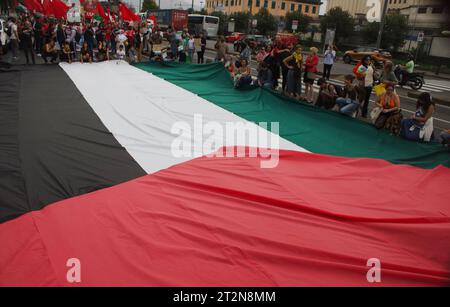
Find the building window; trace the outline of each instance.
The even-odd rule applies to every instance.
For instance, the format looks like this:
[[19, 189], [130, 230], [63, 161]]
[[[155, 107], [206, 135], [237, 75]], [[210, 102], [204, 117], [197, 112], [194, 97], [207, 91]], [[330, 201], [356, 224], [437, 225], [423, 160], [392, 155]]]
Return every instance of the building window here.
[[256, 0], [256, 7], [260, 7], [260, 0]]
[[231, 0], [231, 5], [229, 6], [234, 6], [234, 0]]
[[418, 14], [426, 14], [427, 12], [427, 7], [422, 7], [418, 8]]
[[225, 1], [225, 6], [228, 6], [228, 0]]
[[291, 6], [290, 10], [293, 11], [295, 10], [295, 4], [291, 4]]
[[276, 7], [276, 2], [274, 1], [272, 1], [271, 6], [272, 9], [275, 9]]
[[268, 6], [268, 0], [264, 0], [264, 8], [266, 8], [267, 10]]
[[434, 7], [432, 10], [432, 14], [442, 14], [444, 10], [444, 8], [442, 7]]
[[309, 13], [309, 5], [306, 5], [305, 8], [305, 13]]
[[301, 12], [302, 12], [302, 6], [300, 3], [298, 6], [298, 11]]
[[312, 8], [312, 13], [315, 14], [316, 14], [317, 10], [317, 8], [318, 7], [314, 6]]
[[281, 9], [284, 10], [285, 10], [286, 4], [285, 6], [285, 2], [282, 2], [281, 5]]
[[252, 5], [252, 0], [248, 0], [248, 6], [251, 7]]

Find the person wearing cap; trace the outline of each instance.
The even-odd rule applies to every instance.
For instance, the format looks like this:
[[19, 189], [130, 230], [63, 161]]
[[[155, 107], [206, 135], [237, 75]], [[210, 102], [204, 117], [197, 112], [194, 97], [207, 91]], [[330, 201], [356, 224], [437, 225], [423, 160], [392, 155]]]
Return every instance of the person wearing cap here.
[[435, 111], [435, 105], [430, 94], [424, 91], [419, 97], [416, 103], [416, 111], [411, 118], [403, 119], [401, 123], [401, 130], [400, 135], [406, 139], [413, 141], [419, 141], [430, 142], [434, 129], [433, 124], [433, 120], [432, 116]]

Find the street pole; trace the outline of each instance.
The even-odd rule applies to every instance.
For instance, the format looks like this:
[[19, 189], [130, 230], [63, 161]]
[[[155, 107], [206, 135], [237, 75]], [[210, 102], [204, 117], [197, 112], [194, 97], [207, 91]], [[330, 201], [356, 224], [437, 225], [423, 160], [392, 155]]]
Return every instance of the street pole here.
[[192, 0], [192, 4], [191, 9], [192, 9], [192, 13], [194, 13], [194, 0]]
[[385, 22], [388, 6], [388, 1], [390, 0], [385, 0], [381, 18], [380, 22], [380, 26], [377, 40], [376, 47], [377, 48], [379, 49], [381, 45], [382, 37], [384, 29]]

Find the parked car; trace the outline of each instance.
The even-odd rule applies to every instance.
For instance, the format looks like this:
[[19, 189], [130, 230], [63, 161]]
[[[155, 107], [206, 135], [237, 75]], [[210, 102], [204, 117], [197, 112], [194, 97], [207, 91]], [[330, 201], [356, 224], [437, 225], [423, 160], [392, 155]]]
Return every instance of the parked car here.
[[343, 59], [345, 63], [350, 64], [354, 62], [360, 61], [362, 59], [366, 56], [369, 55], [375, 63], [380, 63], [385, 61], [386, 60], [391, 60], [392, 56], [389, 51], [381, 49], [379, 49], [371, 47], [361, 47], [353, 50], [347, 51], [345, 53]]
[[245, 43], [249, 44], [249, 45], [253, 52], [257, 52], [260, 48], [267, 45], [271, 43], [270, 39], [262, 35], [248, 35], [244, 36], [240, 39], [234, 42], [234, 50], [237, 52], [241, 52], [243, 44]]
[[291, 33], [279, 33], [275, 36], [274, 41], [277, 43], [288, 46], [289, 45], [293, 45], [293, 46], [297, 45], [299, 41], [296, 35], [295, 35]]
[[238, 40], [242, 38], [242, 37], [246, 35], [245, 34], [240, 32], [233, 32], [232, 34], [225, 37], [226, 42], [229, 43], [233, 43]]

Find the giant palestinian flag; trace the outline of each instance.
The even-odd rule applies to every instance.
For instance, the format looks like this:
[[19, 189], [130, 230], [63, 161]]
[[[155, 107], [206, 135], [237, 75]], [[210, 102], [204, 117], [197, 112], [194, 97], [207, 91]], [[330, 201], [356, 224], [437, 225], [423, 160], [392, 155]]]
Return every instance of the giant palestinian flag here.
[[[368, 259], [381, 261], [381, 286], [450, 285], [450, 208], [448, 200], [450, 154], [441, 146], [408, 142], [353, 119], [296, 102], [264, 89], [235, 90], [224, 68], [219, 65], [140, 64], [136, 66], [113, 62], [30, 67], [0, 73], [0, 285], [89, 286], [114, 285], [165, 286], [253, 286], [352, 285], [367, 286]], [[267, 143], [248, 143], [245, 138], [237, 136], [232, 141], [216, 135], [210, 140], [210, 133], [230, 123], [243, 123], [271, 141]], [[78, 283], [67, 278], [71, 258], [79, 261], [81, 278]], [[271, 150], [276, 135], [280, 135], [276, 166], [261, 167], [274, 156], [263, 155]], [[173, 152], [174, 139], [187, 148], [187, 155]], [[214, 145], [212, 152], [205, 152], [205, 143], [196, 141], [202, 135]], [[272, 127], [258, 124], [279, 122], [279, 131], [270, 131]], [[178, 123], [187, 128], [183, 133], [176, 129]]]

